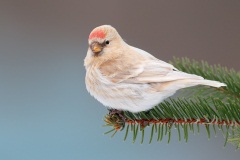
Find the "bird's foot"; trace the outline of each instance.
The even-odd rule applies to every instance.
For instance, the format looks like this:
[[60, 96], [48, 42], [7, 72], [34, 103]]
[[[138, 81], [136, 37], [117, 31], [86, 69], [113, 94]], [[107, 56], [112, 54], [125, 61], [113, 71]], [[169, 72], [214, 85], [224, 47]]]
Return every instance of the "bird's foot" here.
[[120, 117], [121, 119], [121, 120], [125, 122], [126, 119], [123, 114], [123, 111], [115, 109], [109, 109], [109, 115], [111, 116], [112, 115], [116, 115]]

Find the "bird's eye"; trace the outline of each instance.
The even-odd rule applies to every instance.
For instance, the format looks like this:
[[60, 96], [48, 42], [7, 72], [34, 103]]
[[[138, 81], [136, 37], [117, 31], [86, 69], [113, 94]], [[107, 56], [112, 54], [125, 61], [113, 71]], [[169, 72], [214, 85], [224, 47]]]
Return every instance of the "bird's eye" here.
[[107, 44], [111, 43], [107, 40], [106, 42], [105, 40], [105, 44], [109, 45]]

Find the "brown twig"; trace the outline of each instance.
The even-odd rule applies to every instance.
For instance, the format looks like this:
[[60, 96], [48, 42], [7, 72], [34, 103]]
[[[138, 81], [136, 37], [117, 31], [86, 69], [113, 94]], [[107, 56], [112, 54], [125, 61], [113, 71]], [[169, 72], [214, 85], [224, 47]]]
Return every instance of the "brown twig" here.
[[199, 119], [200, 120], [193, 119], [189, 119], [185, 120], [181, 119], [176, 120], [176, 119], [167, 118], [165, 119], [161, 119], [157, 120], [153, 119], [148, 120], [144, 119], [140, 120], [126, 120], [126, 123], [131, 124], [141, 124], [139, 125], [143, 128], [148, 125], [151, 124], [165, 124], [169, 123], [176, 124], [198, 124], [207, 125], [211, 124], [220, 125], [239, 126], [240, 124], [240, 122], [236, 121], [235, 122], [231, 121], [222, 120], [222, 121], [213, 120]]

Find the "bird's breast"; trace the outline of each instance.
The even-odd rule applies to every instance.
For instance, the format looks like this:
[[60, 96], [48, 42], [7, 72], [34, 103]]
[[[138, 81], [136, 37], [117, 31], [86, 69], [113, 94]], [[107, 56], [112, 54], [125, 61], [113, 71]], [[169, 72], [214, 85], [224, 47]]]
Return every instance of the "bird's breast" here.
[[123, 101], [128, 100], [126, 99], [133, 101], [136, 99], [142, 99], [144, 90], [148, 87], [146, 84], [134, 84], [118, 83], [114, 83], [110, 81], [97, 70], [95, 69], [91, 69], [93, 70], [87, 70], [86, 75], [85, 81], [86, 83], [86, 87], [90, 94], [93, 96], [102, 103], [107, 106], [109, 106], [109, 102], [114, 100]]

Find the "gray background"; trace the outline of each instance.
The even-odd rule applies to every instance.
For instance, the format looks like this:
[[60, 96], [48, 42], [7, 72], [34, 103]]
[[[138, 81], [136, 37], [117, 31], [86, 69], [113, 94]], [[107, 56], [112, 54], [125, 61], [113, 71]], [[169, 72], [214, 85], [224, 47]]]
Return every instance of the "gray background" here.
[[218, 64], [239, 70], [240, 46], [240, 1], [229, 0], [221, 1], [214, 0], [188, 1], [184, 0], [166, 1], [121, 1], [113, 0], [109, 1], [59, 0], [0, 0], [0, 160], [39, 160], [116, 159], [176, 159], [191, 159], [200, 160], [204, 159], [239, 160], [240, 152], [230, 145], [223, 149], [224, 138], [220, 132], [216, 138], [207, 139], [206, 132], [203, 128], [199, 135], [190, 135], [188, 143], [178, 142], [176, 133], [174, 133], [170, 145], [165, 142], [149, 144], [145, 141], [142, 145], [138, 143], [132, 144], [130, 139], [123, 143], [123, 133], [118, 134], [112, 139], [102, 134], [110, 128], [103, 128], [103, 118], [107, 111], [104, 107], [87, 93], [84, 82], [85, 70], [83, 66], [83, 61], [88, 47], [87, 40], [90, 31], [97, 26], [104, 24], [109, 24], [115, 27], [126, 41], [130, 44], [148, 51], [160, 59], [168, 62], [174, 56], [181, 57], [185, 56], [199, 60], [206, 60], [211, 64]]

